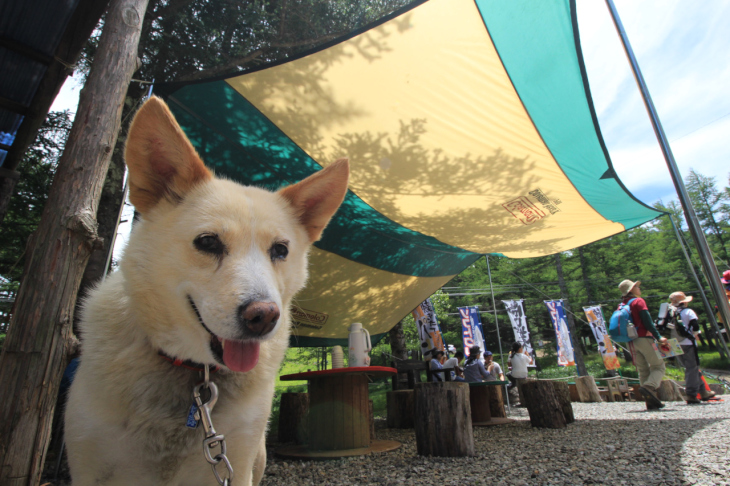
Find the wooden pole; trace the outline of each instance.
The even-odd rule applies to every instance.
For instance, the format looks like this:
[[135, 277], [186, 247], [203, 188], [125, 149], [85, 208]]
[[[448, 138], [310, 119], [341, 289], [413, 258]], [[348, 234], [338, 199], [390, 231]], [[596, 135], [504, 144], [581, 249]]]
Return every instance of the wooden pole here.
[[37, 231], [32, 239], [14, 314], [0, 360], [0, 458], [0, 484], [7, 486], [35, 485], [39, 483], [50, 433], [57, 394], [71, 340], [71, 325], [79, 283], [92, 249], [99, 245], [95, 216], [104, 180], [121, 122], [120, 116], [127, 88], [137, 64], [137, 51], [142, 23], [148, 0], [111, 0], [105, 25], [87, 82], [81, 93], [79, 107]]

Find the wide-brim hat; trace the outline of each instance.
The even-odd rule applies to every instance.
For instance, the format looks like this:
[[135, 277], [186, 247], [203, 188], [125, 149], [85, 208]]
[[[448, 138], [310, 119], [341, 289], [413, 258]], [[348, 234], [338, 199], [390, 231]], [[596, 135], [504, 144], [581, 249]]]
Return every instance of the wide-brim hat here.
[[685, 295], [685, 293], [678, 291], [670, 294], [669, 298], [673, 306], [676, 306], [682, 303], [688, 303], [692, 301], [694, 297]]
[[725, 284], [730, 284], [730, 270], [726, 270], [723, 274], [721, 280], [722, 283]]
[[618, 286], [622, 293], [622, 295], [626, 295], [630, 293], [634, 286], [639, 284], [641, 283], [640, 281], [634, 282], [628, 279], [623, 281]]

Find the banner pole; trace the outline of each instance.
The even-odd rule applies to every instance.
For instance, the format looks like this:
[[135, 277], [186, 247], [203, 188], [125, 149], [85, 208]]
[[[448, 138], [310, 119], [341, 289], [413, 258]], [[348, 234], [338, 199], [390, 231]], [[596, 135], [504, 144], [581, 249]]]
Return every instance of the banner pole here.
[[682, 179], [667, 138], [657, 113], [627, 36], [612, 0], [605, 0], [631, 66], [636, 81], [639, 88], [656, 136], [662, 151], [686, 218], [688, 228], [697, 248], [698, 254], [727, 332], [730, 333], [730, 305], [720, 280], [720, 276], [708, 244]]
[[[498, 320], [497, 313], [495, 297], [494, 295], [492, 281], [490, 265], [489, 260], [489, 256], [485, 254], [488, 270], [488, 274], [492, 301], [494, 312], [496, 330], [497, 330], [498, 345], [500, 354], [500, 359], [502, 367], [503, 372], [506, 376], [506, 371], [507, 369], [504, 364], [504, 360]], [[511, 414], [511, 410], [509, 398], [509, 392], [505, 384], [505, 392], [508, 408]]]

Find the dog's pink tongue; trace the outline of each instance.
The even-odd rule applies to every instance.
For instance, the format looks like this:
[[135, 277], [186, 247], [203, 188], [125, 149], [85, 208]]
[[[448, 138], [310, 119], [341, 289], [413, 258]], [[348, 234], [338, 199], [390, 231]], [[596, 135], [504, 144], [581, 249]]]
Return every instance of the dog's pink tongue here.
[[245, 372], [249, 371], [255, 367], [259, 358], [259, 342], [253, 341], [242, 342], [238, 341], [226, 340], [223, 349], [223, 360], [225, 365], [233, 371], [240, 372]]

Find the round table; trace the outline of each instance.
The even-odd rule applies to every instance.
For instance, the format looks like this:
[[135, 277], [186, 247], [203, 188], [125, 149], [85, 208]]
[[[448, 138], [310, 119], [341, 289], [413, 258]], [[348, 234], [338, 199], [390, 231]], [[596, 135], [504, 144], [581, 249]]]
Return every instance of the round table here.
[[369, 366], [341, 368], [292, 374], [281, 376], [279, 380], [286, 381], [307, 380], [309, 396], [308, 437], [306, 445], [286, 446], [275, 451], [276, 455], [283, 458], [306, 459], [325, 459], [368, 454], [374, 452], [392, 451], [400, 447], [401, 443], [396, 441], [376, 440], [370, 437], [368, 382], [368, 376], [377, 377], [395, 375], [398, 370], [388, 367]]

